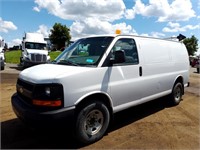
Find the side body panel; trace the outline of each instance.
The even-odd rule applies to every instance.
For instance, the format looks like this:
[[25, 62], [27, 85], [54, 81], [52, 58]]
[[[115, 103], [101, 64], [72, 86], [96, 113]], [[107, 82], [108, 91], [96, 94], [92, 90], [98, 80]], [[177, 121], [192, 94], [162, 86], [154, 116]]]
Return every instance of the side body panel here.
[[[133, 38], [136, 42], [138, 52], [139, 62], [137, 65], [114, 66], [110, 69], [109, 80], [110, 89], [111, 93], [110, 94], [112, 98], [113, 103], [113, 107], [114, 112], [115, 112], [155, 99], [167, 95], [171, 93], [175, 82], [178, 77], [183, 77], [183, 85], [186, 86], [188, 82], [189, 72], [189, 61], [186, 48], [181, 42], [163, 40], [150, 38], [134, 37]], [[125, 38], [131, 38], [129, 37], [122, 37]], [[140, 76], [140, 72], [142, 75]]]
[[[137, 42], [138, 41], [140, 49], [140, 56], [143, 57], [143, 78], [146, 79], [152, 83], [148, 84], [147, 83], [146, 89], [147, 87], [146, 92], [144, 96], [148, 96], [148, 89], [149, 89], [148, 85], [154, 85], [153, 87], [151, 86], [151, 90], [158, 92], [167, 91], [171, 91], [175, 82], [175, 81], [179, 76], [183, 77], [184, 81], [183, 84], [187, 84], [188, 83], [189, 71], [189, 59], [186, 48], [185, 48], [184, 44], [179, 42], [155, 39], [142, 38], [138, 38]], [[150, 90], [150, 93], [152, 94]]]

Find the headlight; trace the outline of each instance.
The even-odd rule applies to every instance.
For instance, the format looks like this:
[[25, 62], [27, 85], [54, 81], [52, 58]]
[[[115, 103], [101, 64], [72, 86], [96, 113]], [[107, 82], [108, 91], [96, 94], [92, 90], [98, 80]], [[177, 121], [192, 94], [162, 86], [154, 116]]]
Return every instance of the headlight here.
[[50, 87], [46, 87], [45, 89], [45, 93], [48, 97], [49, 95], [50, 97], [51, 91]]
[[58, 107], [62, 107], [63, 105], [64, 98], [63, 93], [63, 86], [60, 84], [45, 84], [43, 85], [36, 85], [34, 89], [33, 96], [33, 105], [41, 106]]
[[47, 55], [47, 60], [50, 61], [50, 57], [51, 56]]

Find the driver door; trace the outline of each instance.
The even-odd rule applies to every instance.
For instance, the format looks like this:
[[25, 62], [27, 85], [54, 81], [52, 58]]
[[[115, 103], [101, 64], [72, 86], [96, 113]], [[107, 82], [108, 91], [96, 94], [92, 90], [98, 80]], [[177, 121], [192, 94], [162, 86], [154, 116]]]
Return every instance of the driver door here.
[[115, 51], [122, 50], [125, 52], [125, 62], [121, 63], [115, 64], [109, 69], [109, 77], [110, 77], [109, 81], [110, 92], [113, 102], [113, 106], [115, 107], [119, 107], [124, 105], [128, 105], [137, 100], [141, 100], [141, 94], [143, 87], [141, 83], [141, 75], [142, 77], [141, 70], [136, 44], [134, 39], [130, 38], [122, 38], [117, 40], [113, 47], [110, 53], [114, 56]]

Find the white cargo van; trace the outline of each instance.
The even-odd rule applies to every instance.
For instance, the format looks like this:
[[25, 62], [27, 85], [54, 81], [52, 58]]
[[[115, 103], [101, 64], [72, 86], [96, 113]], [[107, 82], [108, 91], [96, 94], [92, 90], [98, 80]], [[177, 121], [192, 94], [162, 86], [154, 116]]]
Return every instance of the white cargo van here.
[[17, 116], [25, 122], [32, 124], [39, 124], [43, 122], [49, 125], [62, 120], [68, 121], [69, 124], [74, 124], [74, 132], [77, 139], [84, 143], [91, 143], [96, 141], [103, 137], [107, 129], [113, 114], [120, 111], [155, 99], [163, 96], [170, 95], [170, 102], [175, 105], [179, 104], [184, 93], [184, 87], [189, 86], [189, 57], [185, 45], [181, 42], [153, 38], [125, 35], [107, 35], [103, 36], [86, 37], [78, 40], [65, 50], [54, 62], [54, 64], [47, 64], [36, 66], [26, 69], [20, 73], [17, 83], [17, 91], [12, 97], [12, 103], [13, 109]]
[[44, 39], [43, 35], [39, 33], [31, 33], [27, 32], [29, 33], [25, 33], [25, 37], [23, 37], [22, 46], [22, 53], [20, 58], [20, 62], [24, 68], [37, 64], [41, 64], [46, 63], [50, 61], [50, 55], [49, 57], [47, 47], [47, 43]]

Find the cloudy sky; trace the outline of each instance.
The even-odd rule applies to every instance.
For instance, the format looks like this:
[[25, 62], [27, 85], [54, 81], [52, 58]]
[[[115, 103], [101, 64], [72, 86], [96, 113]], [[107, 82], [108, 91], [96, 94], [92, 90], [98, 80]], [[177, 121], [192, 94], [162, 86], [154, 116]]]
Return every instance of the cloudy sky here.
[[0, 39], [3, 38], [9, 47], [20, 44], [25, 32], [37, 32], [41, 33], [46, 37], [48, 36], [52, 27], [56, 22], [65, 25], [70, 29], [70, 33], [73, 39], [76, 39], [87, 35], [104, 34], [114, 34], [116, 29], [120, 29], [123, 34], [130, 34], [163, 38], [174, 36], [176, 36], [181, 33], [189, 37], [195, 35], [200, 41], [200, 0], [0, 0]]

